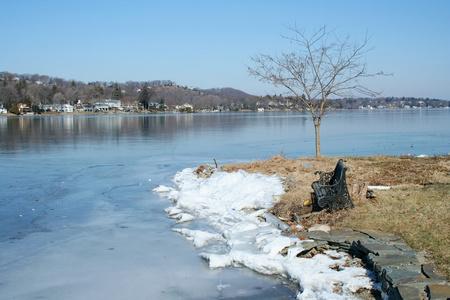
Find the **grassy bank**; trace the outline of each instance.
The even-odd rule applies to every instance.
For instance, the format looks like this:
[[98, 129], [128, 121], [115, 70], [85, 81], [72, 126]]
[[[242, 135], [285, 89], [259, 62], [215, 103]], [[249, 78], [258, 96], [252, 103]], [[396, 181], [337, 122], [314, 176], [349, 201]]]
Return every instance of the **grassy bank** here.
[[[347, 183], [355, 206], [353, 210], [340, 211], [330, 214], [325, 211], [319, 213], [307, 214], [313, 211], [310, 202], [312, 189], [310, 184], [319, 178], [314, 174], [314, 170], [332, 171], [339, 159], [330, 157], [287, 159], [280, 155], [265, 161], [258, 161], [242, 164], [226, 165], [221, 168], [225, 171], [234, 171], [240, 168], [251, 173], [276, 174], [286, 179], [287, 191], [273, 209], [273, 213], [294, 228], [301, 224], [306, 229], [316, 223], [328, 224], [335, 228], [350, 227], [356, 229], [375, 229], [393, 233], [401, 237], [413, 248], [432, 262], [439, 272], [449, 278], [450, 272], [450, 156], [440, 156], [419, 158], [408, 156], [390, 156], [352, 157], [344, 158], [344, 163], [349, 169], [347, 173]], [[365, 190], [361, 189], [366, 185], [377, 186], [391, 186], [389, 190], [375, 191], [375, 198], [367, 198]], [[295, 216], [301, 216], [306, 214], [309, 216], [296, 220]]]

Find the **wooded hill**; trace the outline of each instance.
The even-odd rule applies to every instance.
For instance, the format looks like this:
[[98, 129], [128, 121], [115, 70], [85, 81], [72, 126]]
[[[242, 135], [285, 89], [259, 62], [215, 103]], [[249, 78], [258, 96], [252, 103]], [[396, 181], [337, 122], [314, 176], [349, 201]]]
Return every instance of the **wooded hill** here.
[[[66, 80], [61, 78], [35, 74], [18, 74], [6, 72], [0, 72], [0, 104], [7, 109], [20, 103], [24, 103], [31, 107], [41, 104], [74, 104], [79, 100], [84, 103], [94, 103], [102, 100], [111, 99], [121, 100], [124, 105], [131, 104], [139, 101], [143, 88], [147, 88], [149, 102], [165, 103], [168, 107], [185, 104], [193, 105], [195, 111], [208, 110], [235, 111], [242, 110], [273, 109], [300, 109], [304, 108], [299, 100], [292, 97], [279, 95], [254, 96], [233, 88], [225, 88], [203, 89], [178, 85], [174, 82], [169, 80], [141, 81], [128, 81], [124, 83], [98, 81], [86, 83], [74, 80]], [[330, 100], [326, 103], [329, 108], [342, 109], [377, 108], [435, 108], [450, 107], [449, 101], [436, 99], [403, 97], [401, 98], [390, 97], [371, 99], [367, 98], [343, 99]]]

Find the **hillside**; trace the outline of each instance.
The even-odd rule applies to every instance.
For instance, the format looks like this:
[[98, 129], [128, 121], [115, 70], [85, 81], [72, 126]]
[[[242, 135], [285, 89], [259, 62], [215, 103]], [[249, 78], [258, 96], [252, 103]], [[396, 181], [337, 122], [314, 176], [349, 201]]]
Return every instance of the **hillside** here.
[[[204, 89], [177, 85], [174, 81], [166, 80], [142, 81], [128, 81], [124, 83], [98, 81], [86, 83], [80, 81], [70, 80], [38, 74], [18, 74], [6, 72], [0, 72], [0, 106], [9, 109], [13, 106], [23, 103], [30, 107], [47, 104], [73, 104], [79, 102], [90, 104], [109, 99], [121, 100], [124, 106], [143, 104], [140, 109], [146, 107], [141, 96], [145, 87], [146, 91], [146, 103], [152, 102], [163, 103], [169, 106], [188, 104], [193, 106], [193, 112], [200, 111], [231, 111], [264, 109], [269, 110], [300, 110], [305, 108], [298, 98], [280, 95], [255, 96], [230, 87], [208, 89]], [[331, 109], [348, 109], [421, 108], [450, 108], [450, 101], [436, 99], [405, 97], [398, 98], [394, 97], [372, 99], [368, 98], [346, 98], [327, 101], [326, 106]]]

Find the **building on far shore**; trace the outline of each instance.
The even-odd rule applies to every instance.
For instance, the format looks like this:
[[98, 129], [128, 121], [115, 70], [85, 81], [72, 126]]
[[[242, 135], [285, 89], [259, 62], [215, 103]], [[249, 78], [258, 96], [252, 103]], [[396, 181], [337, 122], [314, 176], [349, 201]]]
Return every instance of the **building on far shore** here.
[[62, 106], [61, 104], [60, 111], [63, 112], [74, 112], [74, 106], [73, 106], [69, 104], [63, 104]]
[[37, 107], [45, 112], [74, 112], [74, 106], [69, 104], [53, 104], [45, 105], [41, 104]]
[[111, 110], [124, 110], [124, 108], [123, 108], [120, 100], [106, 99], [108, 100], [99, 101], [95, 103], [94, 104], [94, 111], [100, 111], [105, 112]]

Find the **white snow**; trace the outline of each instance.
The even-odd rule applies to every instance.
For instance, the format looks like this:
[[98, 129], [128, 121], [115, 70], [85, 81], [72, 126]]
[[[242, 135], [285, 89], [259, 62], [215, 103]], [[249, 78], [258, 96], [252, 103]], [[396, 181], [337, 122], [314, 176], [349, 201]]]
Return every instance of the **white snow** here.
[[188, 168], [177, 173], [174, 178], [175, 189], [161, 186], [154, 192], [168, 192], [167, 197], [174, 205], [166, 209], [168, 216], [178, 220], [178, 228], [172, 229], [192, 241], [193, 245], [203, 251], [201, 255], [209, 261], [210, 268], [221, 268], [229, 266], [244, 266], [261, 273], [286, 277], [299, 284], [298, 299], [354, 299], [353, 293], [361, 288], [373, 289], [375, 283], [369, 278], [370, 272], [363, 268], [347, 266], [350, 258], [347, 254], [331, 251], [308, 258], [296, 257], [303, 250], [302, 243], [312, 241], [303, 241], [293, 236], [283, 235], [280, 229], [261, 218], [274, 204], [273, 196], [285, 193], [281, 177], [247, 173], [241, 170], [233, 173], [216, 172], [209, 178], [199, 178], [193, 174], [195, 168]]
[[178, 232], [185, 236], [189, 240], [193, 241], [194, 246], [197, 248], [201, 248], [207, 245], [212, 242], [218, 242], [223, 241], [223, 239], [221, 235], [198, 230], [191, 230], [184, 228], [180, 228], [182, 229], [175, 228], [177, 229], [173, 229], [173, 231]]
[[[162, 193], [166, 192], [170, 192], [172, 189], [170, 187], [166, 187], [166, 186], [161, 185], [156, 188], [152, 190], [155, 192]], [[150, 182], [150, 179], [149, 180]]]
[[368, 189], [375, 190], [388, 190], [393, 188], [390, 186], [368, 186]]

